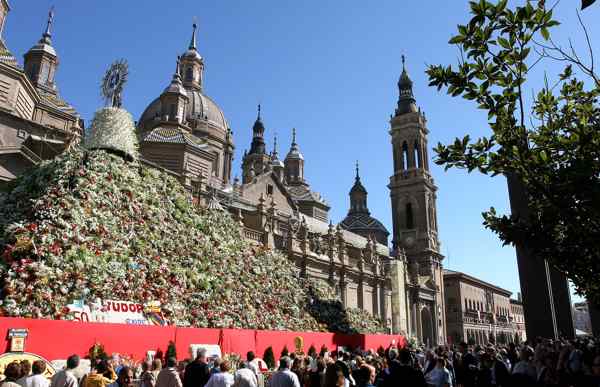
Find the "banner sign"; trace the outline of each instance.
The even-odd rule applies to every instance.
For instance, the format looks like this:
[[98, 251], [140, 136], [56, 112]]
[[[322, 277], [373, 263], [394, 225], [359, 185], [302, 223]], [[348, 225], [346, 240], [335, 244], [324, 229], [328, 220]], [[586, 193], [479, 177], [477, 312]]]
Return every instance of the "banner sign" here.
[[67, 305], [68, 313], [74, 320], [82, 322], [96, 322], [115, 323], [139, 325], [157, 325], [162, 326], [167, 324], [162, 314], [159, 302], [152, 302], [144, 304], [135, 302], [112, 300], [106, 300], [102, 301], [98, 299], [86, 305], [83, 300], [77, 300], [71, 304]]

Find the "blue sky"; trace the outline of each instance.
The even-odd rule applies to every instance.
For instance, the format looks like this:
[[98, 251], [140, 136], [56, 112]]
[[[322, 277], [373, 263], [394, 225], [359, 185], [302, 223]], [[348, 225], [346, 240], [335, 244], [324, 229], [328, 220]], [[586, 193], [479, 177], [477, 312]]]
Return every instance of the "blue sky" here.
[[[61, 58], [57, 80], [61, 94], [77, 108], [87, 123], [102, 104], [99, 89], [100, 79], [110, 63], [119, 58], [128, 59], [130, 75], [124, 96], [124, 105], [137, 119], [145, 108], [169, 82], [175, 67], [176, 56], [184, 52], [189, 42], [193, 17], [199, 18], [198, 49], [205, 59], [205, 90], [222, 108], [234, 132], [236, 147], [235, 172], [240, 173], [239, 163], [245, 148], [249, 147], [257, 103], [261, 102], [268, 143], [272, 144], [273, 133], [278, 132], [281, 156], [289, 149], [292, 126], [298, 129], [298, 141], [306, 161], [305, 174], [314, 189], [322, 193], [331, 205], [331, 219], [338, 223], [348, 210], [348, 192], [353, 182], [355, 160], [360, 160], [362, 180], [368, 191], [370, 211], [391, 230], [390, 200], [387, 185], [393, 168], [388, 122], [397, 100], [397, 81], [401, 71], [400, 55], [405, 54], [417, 101], [428, 117], [430, 156], [432, 146], [439, 142], [447, 143], [467, 133], [474, 137], [489, 133], [484, 113], [476, 110], [473, 104], [447, 96], [427, 86], [426, 64], [456, 64], [457, 49], [446, 44], [458, 25], [469, 19], [467, 1], [411, 1], [383, 0], [370, 4], [360, 1], [216, 1], [142, 1], [13, 0], [4, 36], [8, 46], [19, 59], [41, 37], [50, 5], [55, 7], [54, 45]], [[445, 267], [465, 272], [515, 292], [520, 291], [514, 249], [502, 246], [498, 239], [482, 226], [481, 212], [493, 205], [502, 213], [508, 209], [506, 182], [502, 177], [493, 178], [453, 170], [446, 172], [431, 163], [434, 177], [438, 188], [438, 218]], [[584, 49], [575, 11], [577, 2], [564, 0], [556, 7], [555, 16], [564, 23], [552, 35], [562, 44], [573, 36], [576, 48]], [[593, 38], [600, 34], [600, 3], [582, 14]], [[532, 90], [540, 88], [544, 69], [551, 78], [561, 70], [554, 64], [541, 64], [528, 87]], [[600, 39], [595, 39], [595, 51], [600, 54]]]

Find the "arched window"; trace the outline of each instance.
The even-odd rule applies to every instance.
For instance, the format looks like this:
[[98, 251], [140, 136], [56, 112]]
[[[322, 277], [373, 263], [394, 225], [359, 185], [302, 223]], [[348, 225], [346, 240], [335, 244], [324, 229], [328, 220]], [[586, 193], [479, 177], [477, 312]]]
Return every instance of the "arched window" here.
[[402, 168], [403, 170], [407, 170], [408, 169], [409, 157], [408, 147], [406, 142], [404, 142], [402, 146]]
[[418, 141], [415, 141], [413, 149], [414, 159], [414, 166], [420, 168], [422, 168], [422, 165], [420, 155], [420, 150], [419, 146]]
[[407, 203], [406, 206], [406, 228], [409, 229], [413, 229], [414, 227], [414, 222], [412, 205], [411, 203]]
[[186, 71], [185, 80], [188, 81], [193, 81], [194, 76], [193, 71], [193, 70], [192, 66], [188, 67], [187, 67]]

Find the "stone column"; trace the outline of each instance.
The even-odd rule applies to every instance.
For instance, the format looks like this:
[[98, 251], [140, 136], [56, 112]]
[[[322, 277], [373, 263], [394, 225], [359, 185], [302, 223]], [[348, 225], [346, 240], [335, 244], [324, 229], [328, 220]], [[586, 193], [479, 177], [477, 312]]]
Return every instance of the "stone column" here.
[[392, 319], [392, 329], [394, 333], [399, 333], [403, 331], [408, 333], [406, 298], [406, 289], [404, 267], [404, 263], [399, 260], [393, 260], [390, 264], [390, 276], [392, 295], [391, 305]]

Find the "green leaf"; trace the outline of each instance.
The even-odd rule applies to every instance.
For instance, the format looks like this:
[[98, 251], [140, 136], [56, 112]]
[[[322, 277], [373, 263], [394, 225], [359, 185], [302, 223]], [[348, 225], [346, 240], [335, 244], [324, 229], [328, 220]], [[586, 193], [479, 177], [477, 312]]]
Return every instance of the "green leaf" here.
[[506, 49], [510, 49], [511, 47], [511, 46], [508, 40], [502, 37], [498, 37], [497, 41], [502, 47]]
[[542, 27], [540, 31], [543, 37], [546, 41], [548, 41], [550, 36], [548, 29], [546, 27]]
[[465, 39], [465, 37], [461, 35], [458, 35], [451, 38], [448, 43], [451, 44], [455, 44], [462, 43]]

